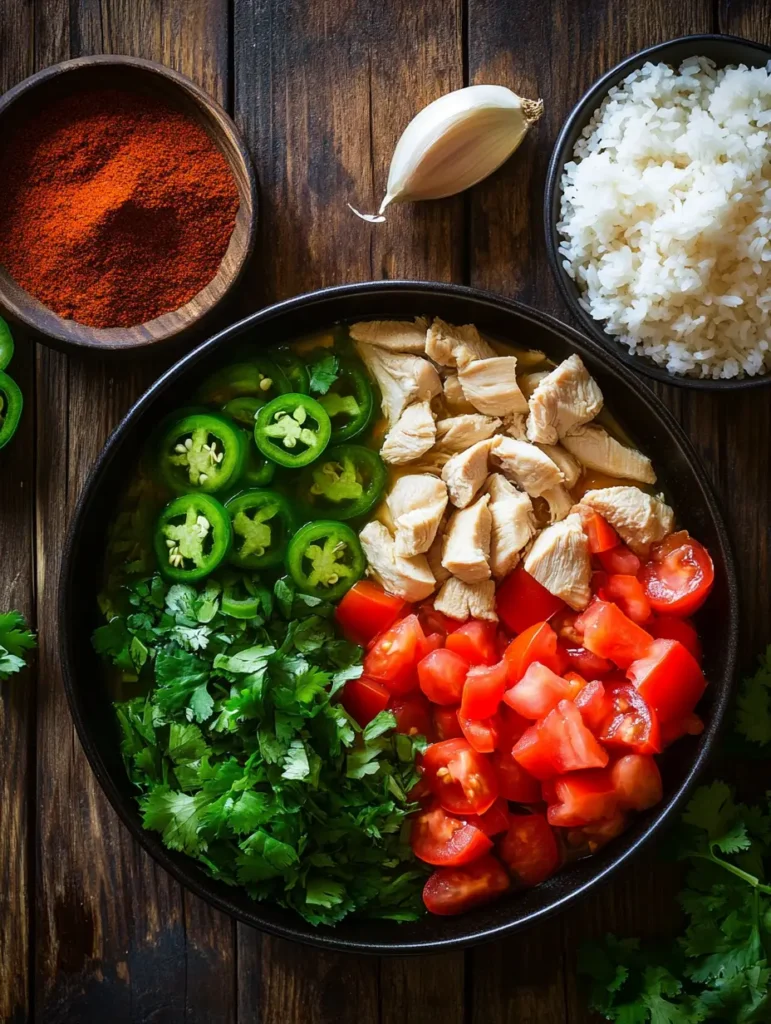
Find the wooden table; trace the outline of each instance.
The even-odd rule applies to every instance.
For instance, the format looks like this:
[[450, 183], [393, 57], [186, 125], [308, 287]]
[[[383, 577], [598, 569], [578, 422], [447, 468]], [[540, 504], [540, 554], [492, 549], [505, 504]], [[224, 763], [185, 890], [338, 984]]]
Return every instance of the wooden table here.
[[[107, 51], [163, 61], [194, 78], [230, 110], [249, 141], [262, 188], [259, 257], [230, 318], [282, 298], [330, 284], [381, 277], [453, 280], [499, 291], [564, 316], [544, 255], [541, 203], [545, 166], [557, 130], [574, 101], [600, 73], [639, 48], [683, 33], [719, 31], [771, 42], [771, 12], [766, 0], [270, 0], [4, 0], [0, 6], [0, 88], [67, 57]], [[238, 1024], [412, 1024], [579, 1024], [589, 1019], [576, 986], [574, 950], [580, 939], [612, 929], [629, 934], [661, 934], [677, 918], [672, 877], [650, 851], [582, 905], [525, 936], [468, 952], [423, 959], [370, 959], [324, 954], [267, 937], [237, 924], [184, 891], [132, 841], [96, 785], [70, 722], [57, 657], [56, 587], [63, 537], [75, 499], [103, 442], [134, 399], [173, 356], [116, 361], [90, 356], [68, 358], [20, 339], [14, 370], [28, 402], [19, 437], [0, 457], [0, 608], [19, 607], [41, 631], [38, 663], [24, 681], [0, 684], [0, 1017], [7, 1021]], [[465, 83], [499, 82], [545, 100], [546, 116], [503, 171], [464, 196], [391, 210], [387, 224], [372, 227], [354, 219], [344, 203], [373, 210], [382, 195], [393, 145], [412, 115], [427, 102]], [[769, 392], [714, 397], [661, 387], [660, 392], [695, 442], [724, 500], [743, 578], [745, 667], [771, 636], [769, 590]]]

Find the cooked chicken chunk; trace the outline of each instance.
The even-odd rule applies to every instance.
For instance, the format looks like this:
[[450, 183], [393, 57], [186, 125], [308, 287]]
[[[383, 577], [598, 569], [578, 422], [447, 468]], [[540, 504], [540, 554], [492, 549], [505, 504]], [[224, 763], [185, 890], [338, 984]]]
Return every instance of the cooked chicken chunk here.
[[435, 318], [427, 333], [425, 348], [426, 354], [439, 365], [463, 367], [472, 360], [493, 357], [497, 354], [493, 348], [482, 339], [475, 325], [456, 326], [448, 324], [439, 318]]
[[492, 579], [474, 584], [467, 584], [454, 577], [450, 577], [443, 585], [434, 602], [434, 609], [453, 619], [464, 621], [469, 618], [498, 622], [498, 616], [495, 609], [495, 583]]
[[444, 468], [451, 457], [450, 453], [434, 447], [423, 456], [410, 465], [411, 472], [418, 473], [427, 473], [441, 477]]
[[547, 376], [549, 371], [542, 370], [523, 374], [519, 379], [520, 388], [527, 399], [529, 400], [542, 380]]
[[424, 354], [426, 350], [426, 339], [429, 322], [421, 316], [412, 321], [364, 321], [352, 325], [349, 330], [351, 337], [356, 341], [365, 343], [394, 352], [406, 352], [416, 354]]
[[588, 605], [591, 595], [590, 587], [591, 567], [588, 540], [581, 524], [581, 518], [576, 512], [563, 520], [544, 529], [535, 539], [524, 560], [524, 569], [552, 594], [559, 597], [575, 610], [581, 610]]
[[580, 357], [575, 353], [561, 363], [541, 380], [530, 398], [530, 414], [528, 418], [528, 436], [532, 441], [547, 444], [555, 444], [569, 431], [588, 422], [595, 417], [602, 407], [603, 397], [599, 387], [589, 374]]
[[436, 424], [436, 444], [440, 449], [451, 452], [461, 452], [477, 442], [491, 437], [501, 425], [501, 420], [477, 413], [460, 415], [438, 420]]
[[672, 532], [674, 525], [674, 514], [672, 509], [661, 500], [644, 492], [638, 488], [630, 485], [588, 491], [581, 497], [581, 504], [591, 507], [606, 519], [632, 551], [646, 557], [652, 544], [659, 541]]
[[520, 413], [512, 413], [508, 414], [503, 417], [503, 428], [504, 432], [518, 440], [527, 441], [526, 426], [527, 413], [522, 412]]
[[448, 375], [444, 380], [443, 389], [443, 393], [444, 401], [448, 409], [452, 414], [471, 413], [476, 413], [476, 409], [465, 397], [457, 374], [453, 373]]
[[556, 486], [543, 492], [542, 497], [548, 504], [549, 508], [549, 519], [550, 523], [559, 522], [569, 515], [574, 504], [571, 496], [564, 486]]
[[650, 459], [637, 450], [621, 444], [599, 425], [593, 424], [576, 428], [564, 436], [562, 442], [566, 449], [586, 467], [617, 478], [634, 480], [650, 484], [655, 483], [656, 477]]
[[551, 488], [562, 485], [563, 477], [561, 472], [550, 458], [532, 444], [506, 436], [496, 436], [491, 453], [492, 461], [500, 465], [503, 473], [517, 484], [519, 488], [525, 491], [532, 497], [538, 497]]
[[359, 535], [363, 550], [369, 566], [369, 572], [379, 581], [386, 591], [410, 602], [420, 601], [429, 596], [434, 591], [436, 582], [424, 554], [409, 558], [397, 555], [394, 538], [386, 527], [374, 519], [364, 527]]
[[361, 358], [378, 383], [382, 397], [382, 408], [390, 426], [394, 425], [407, 405], [412, 402], [429, 400], [442, 392], [442, 386], [435, 367], [426, 359], [417, 356], [387, 351], [363, 342], [356, 342], [356, 348]]
[[401, 477], [396, 481], [386, 500], [395, 527], [395, 550], [397, 555], [409, 557], [427, 552], [433, 543], [448, 502], [446, 485], [438, 477], [426, 474], [410, 474]]
[[561, 445], [551, 445], [537, 444], [536, 446], [551, 459], [562, 473], [564, 486], [568, 489], [572, 489], [580, 478], [582, 470], [580, 463]]
[[436, 436], [436, 425], [429, 401], [420, 401], [408, 405], [386, 435], [381, 451], [382, 460], [392, 464], [404, 464], [421, 457], [433, 447]]
[[452, 456], [442, 470], [442, 479], [446, 482], [451, 502], [458, 508], [463, 508], [471, 502], [484, 483], [488, 473], [488, 457], [492, 447], [497, 439], [490, 438], [476, 443], [465, 451]]
[[468, 507], [457, 511], [450, 517], [444, 537], [442, 553], [442, 565], [455, 576], [467, 583], [475, 583], [489, 578], [491, 572], [489, 563], [491, 543], [492, 517], [489, 507], [490, 497], [487, 493]]
[[520, 390], [516, 375], [517, 361], [515, 356], [496, 356], [489, 358], [475, 360], [459, 370], [458, 377], [465, 397], [479, 412], [494, 416], [502, 415], [507, 413], [528, 411], [527, 400]]
[[438, 585], [443, 584], [451, 575], [449, 571], [441, 564], [444, 530], [446, 526], [446, 516], [438, 528], [434, 540], [426, 554], [427, 560], [432, 573]]
[[492, 522], [492, 530], [490, 554], [490, 567], [494, 576], [500, 578], [508, 574], [518, 563], [522, 551], [536, 532], [536, 525], [531, 499], [526, 493], [515, 488], [502, 474], [494, 473], [488, 477], [485, 489], [491, 498], [489, 506]]

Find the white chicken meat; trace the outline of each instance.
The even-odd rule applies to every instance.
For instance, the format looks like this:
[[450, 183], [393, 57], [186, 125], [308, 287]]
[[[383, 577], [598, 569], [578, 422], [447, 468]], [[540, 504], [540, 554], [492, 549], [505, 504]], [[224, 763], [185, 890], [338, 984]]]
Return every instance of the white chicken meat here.
[[501, 425], [502, 420], [477, 413], [460, 415], [438, 420], [436, 424], [436, 441], [437, 447], [444, 451], [454, 453], [463, 451], [479, 441], [492, 437]]
[[492, 519], [489, 507], [490, 498], [488, 494], [484, 494], [468, 507], [457, 511], [451, 516], [445, 532], [442, 553], [442, 565], [453, 575], [467, 583], [476, 583], [489, 578], [491, 573], [489, 560], [491, 544]]
[[443, 584], [434, 602], [434, 608], [450, 618], [461, 621], [471, 618], [495, 622], [499, 620], [495, 606], [495, 582], [490, 580], [469, 584], [451, 576]]
[[465, 398], [480, 412], [494, 417], [510, 413], [527, 411], [528, 405], [527, 400], [520, 390], [516, 374], [517, 359], [513, 356], [497, 356], [489, 358], [474, 360], [459, 370], [458, 376]]
[[603, 427], [596, 424], [591, 424], [576, 428], [563, 437], [562, 444], [576, 459], [586, 467], [615, 478], [626, 479], [652, 484], [656, 482], [656, 476], [650, 459], [637, 450], [623, 445], [609, 434]]
[[415, 401], [428, 401], [443, 391], [441, 381], [433, 364], [420, 356], [387, 351], [363, 342], [356, 342], [356, 349], [365, 365], [376, 380], [381, 390], [383, 412], [390, 426], [394, 425], [407, 405]]
[[515, 488], [502, 474], [494, 473], [489, 476], [485, 488], [490, 497], [489, 507], [492, 521], [492, 528], [490, 552], [490, 565], [493, 576], [500, 579], [508, 574], [517, 564], [521, 557], [521, 553], [536, 532], [536, 523], [531, 500], [526, 493]]
[[592, 420], [599, 412], [603, 404], [603, 395], [578, 354], [573, 354], [540, 380], [529, 401], [528, 436], [531, 441], [554, 445], [570, 431]]
[[380, 454], [384, 461], [396, 465], [408, 463], [427, 453], [434, 445], [436, 438], [436, 424], [429, 400], [412, 403], [405, 408], [396, 422], [386, 434]]
[[589, 506], [605, 518], [633, 552], [644, 557], [648, 554], [651, 546], [672, 532], [674, 525], [674, 511], [666, 503], [634, 486], [630, 485], [591, 490], [582, 495], [581, 504]]
[[508, 436], [496, 436], [491, 451], [491, 459], [493, 463], [500, 465], [502, 472], [532, 497], [538, 497], [548, 490], [563, 484], [563, 475], [554, 462], [534, 445]]
[[428, 322], [424, 317], [418, 317], [414, 321], [378, 320], [357, 322], [349, 328], [349, 332], [354, 341], [363, 342], [389, 351], [425, 354]]
[[573, 513], [563, 520], [544, 529], [534, 540], [524, 560], [524, 569], [552, 594], [562, 599], [574, 610], [582, 610], [588, 605], [590, 598], [591, 563], [587, 536], [583, 530], [580, 515]]
[[497, 438], [490, 438], [476, 443], [465, 451], [452, 456], [442, 468], [442, 479], [446, 482], [451, 502], [458, 508], [466, 507], [482, 487], [488, 474], [488, 457]]
[[395, 533], [395, 550], [397, 555], [408, 557], [428, 552], [434, 541], [448, 502], [447, 487], [440, 478], [427, 474], [408, 474], [397, 479], [386, 499], [386, 504], [391, 515]]
[[395, 549], [395, 539], [383, 523], [373, 520], [360, 531], [359, 538], [369, 567], [369, 571], [381, 584], [386, 591], [410, 602], [421, 601], [434, 592], [436, 581], [431, 572], [425, 555], [419, 555], [409, 558], [398, 555]]
[[439, 318], [435, 318], [426, 335], [425, 353], [435, 362], [444, 366], [463, 367], [473, 360], [497, 356], [495, 350], [482, 339], [477, 328], [473, 325], [455, 326], [447, 323]]

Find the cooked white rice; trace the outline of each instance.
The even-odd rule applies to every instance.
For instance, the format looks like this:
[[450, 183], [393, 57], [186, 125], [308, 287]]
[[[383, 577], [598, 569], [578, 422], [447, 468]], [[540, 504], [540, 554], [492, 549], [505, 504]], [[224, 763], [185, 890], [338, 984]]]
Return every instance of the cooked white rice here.
[[579, 139], [562, 178], [561, 252], [566, 270], [580, 286], [582, 305], [617, 341], [674, 373], [722, 379], [771, 371], [771, 84], [771, 69], [730, 68], [717, 70], [710, 60], [694, 57], [684, 62], [677, 72], [669, 65], [648, 63], [612, 90]]

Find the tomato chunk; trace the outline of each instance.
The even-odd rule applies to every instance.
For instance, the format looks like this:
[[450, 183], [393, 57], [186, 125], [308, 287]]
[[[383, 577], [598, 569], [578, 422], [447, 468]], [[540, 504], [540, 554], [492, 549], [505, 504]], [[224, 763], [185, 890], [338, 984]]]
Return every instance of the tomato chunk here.
[[646, 626], [647, 631], [656, 639], [667, 639], [676, 640], [683, 644], [700, 665], [702, 661], [702, 647], [696, 630], [692, 623], [686, 619], [670, 616], [655, 616]]
[[479, 620], [472, 620], [456, 628], [448, 634], [445, 643], [446, 648], [462, 657], [470, 665], [492, 665], [499, 660], [496, 637], [497, 628], [495, 623]]
[[498, 715], [494, 715], [483, 719], [473, 719], [463, 715], [462, 709], [459, 709], [457, 717], [462, 733], [471, 746], [479, 753], [492, 753], [499, 745]]
[[507, 683], [507, 664], [502, 661], [492, 665], [477, 665], [470, 668], [463, 687], [460, 714], [465, 717], [476, 719], [488, 718], [497, 712]]
[[691, 615], [703, 604], [711, 590], [714, 582], [714, 566], [708, 551], [697, 541], [691, 538], [685, 530], [670, 535], [652, 549], [650, 559], [643, 568], [640, 577], [653, 610], [658, 613], [685, 617]]
[[539, 803], [541, 799], [541, 792], [539, 782], [522, 767], [512, 756], [509, 750], [501, 749], [493, 754], [491, 760], [496, 775], [500, 796], [506, 800], [523, 804], [532, 804]]
[[565, 646], [563, 649], [571, 668], [589, 680], [601, 678], [613, 671], [614, 667], [612, 662], [605, 658], [600, 657], [582, 646]]
[[606, 697], [605, 688], [602, 682], [598, 680], [591, 680], [574, 699], [575, 706], [579, 709], [585, 723], [595, 735], [600, 729], [607, 716], [608, 708], [608, 701]]
[[443, 741], [430, 745], [423, 754], [423, 776], [444, 809], [453, 814], [482, 814], [493, 804], [498, 795], [497, 780], [491, 764], [487, 758], [473, 749], [465, 739], [458, 738]]
[[417, 670], [420, 689], [433, 703], [445, 705], [456, 705], [460, 702], [469, 665], [460, 655], [449, 649], [441, 648], [428, 653], [418, 664]]
[[503, 659], [506, 664], [509, 684], [513, 685], [521, 680], [530, 664], [537, 661], [556, 672], [561, 671], [563, 664], [563, 657], [558, 651], [558, 637], [548, 622], [540, 622], [531, 626], [512, 641], [504, 652]]
[[391, 698], [390, 709], [396, 718], [396, 731], [411, 736], [420, 735], [424, 736], [431, 742], [435, 737], [434, 723], [429, 702], [420, 694], [412, 694], [401, 698]]
[[608, 763], [608, 755], [584, 723], [579, 710], [572, 702], [563, 700], [542, 721], [528, 729], [512, 750], [512, 755], [526, 770], [539, 779], [547, 779], [567, 772], [586, 768], [603, 767]]
[[569, 827], [577, 827], [611, 817], [617, 809], [618, 798], [611, 770], [606, 768], [574, 772], [554, 779], [552, 783], [555, 800], [547, 809], [547, 819], [552, 826]]
[[344, 708], [354, 719], [363, 728], [380, 712], [386, 709], [390, 697], [390, 693], [386, 686], [376, 680], [363, 676], [358, 679], [348, 681], [342, 691], [341, 700]]
[[634, 661], [644, 656], [650, 648], [654, 638], [630, 619], [616, 605], [606, 601], [597, 600], [580, 616], [584, 632], [584, 644], [587, 649], [601, 658], [606, 658], [625, 670]]
[[458, 622], [446, 616], [435, 609], [431, 598], [421, 604], [417, 610], [418, 617], [425, 634], [428, 635], [435, 633], [445, 636], [454, 630], [458, 627]]
[[490, 850], [492, 842], [486, 833], [474, 824], [448, 815], [437, 803], [418, 814], [413, 820], [410, 839], [413, 852], [418, 858], [429, 864], [439, 866], [461, 865], [469, 863]]
[[651, 606], [642, 585], [635, 576], [615, 574], [608, 576], [604, 586], [606, 598], [617, 603], [624, 613], [634, 622], [643, 626], [651, 617]]
[[663, 795], [663, 788], [660, 773], [655, 761], [652, 757], [639, 754], [629, 754], [619, 759], [612, 767], [611, 774], [619, 806], [623, 809], [643, 811], [659, 803]]
[[626, 675], [663, 723], [684, 718], [694, 710], [706, 687], [706, 680], [698, 663], [682, 644], [675, 640], [654, 640], [647, 654], [630, 665]]
[[444, 916], [456, 915], [491, 901], [508, 890], [510, 886], [509, 877], [500, 862], [490, 854], [486, 854], [467, 866], [438, 868], [429, 878], [423, 890], [423, 900], [428, 912]]
[[481, 815], [467, 816], [464, 820], [480, 829], [487, 836], [491, 837], [505, 832], [510, 828], [511, 816], [505, 799], [498, 798], [488, 811]]
[[566, 606], [560, 598], [554, 596], [519, 565], [503, 582], [496, 592], [496, 605], [498, 614], [501, 620], [512, 632], [521, 633], [536, 623], [545, 621]]
[[578, 504], [577, 509], [581, 517], [583, 528], [588, 540], [590, 553], [597, 554], [607, 551], [619, 545], [619, 539], [615, 529], [598, 513], [587, 505]]
[[691, 713], [682, 719], [674, 719], [662, 725], [661, 728], [662, 744], [665, 748], [672, 743], [686, 735], [698, 736], [704, 731], [704, 723], [700, 717], [695, 713]]
[[625, 544], [618, 544], [615, 548], [597, 554], [604, 570], [609, 574], [616, 574], [637, 576], [640, 570], [641, 564], [640, 559]]
[[370, 677], [378, 680], [385, 684], [393, 694], [402, 694], [409, 692], [418, 686], [417, 663], [427, 653], [425, 649], [426, 639], [416, 615], [410, 614], [399, 621], [387, 631], [378, 637], [364, 658], [364, 673]]
[[432, 710], [435, 732], [438, 740], [443, 740], [462, 737], [463, 733], [458, 720], [457, 714], [458, 708], [454, 707], [436, 705]]
[[509, 830], [500, 843], [499, 852], [502, 860], [520, 883], [527, 886], [533, 886], [542, 882], [552, 875], [559, 866], [560, 860], [559, 850], [555, 836], [545, 817], [541, 813], [528, 815], [514, 815]]
[[506, 704], [523, 717], [532, 720], [543, 718], [547, 714], [563, 699], [572, 699], [574, 691], [570, 683], [539, 662], [533, 662], [527, 669], [522, 679], [513, 687], [505, 692], [504, 697]]
[[335, 618], [347, 639], [364, 646], [375, 636], [390, 627], [403, 612], [407, 605], [404, 599], [386, 593], [380, 585], [368, 580], [360, 580], [349, 589], [336, 607]]
[[659, 722], [656, 713], [649, 705], [641, 693], [630, 684], [624, 683], [616, 683], [606, 688], [607, 714], [598, 731], [598, 738], [608, 747], [632, 751], [639, 754], [653, 754], [661, 751], [662, 745]]

